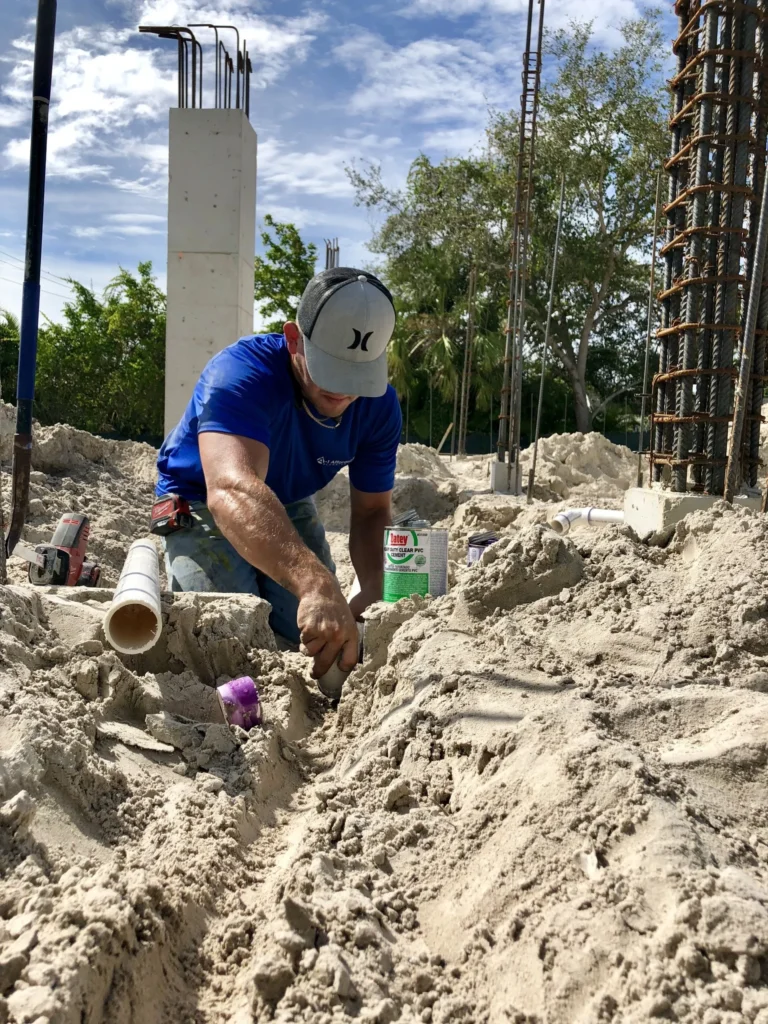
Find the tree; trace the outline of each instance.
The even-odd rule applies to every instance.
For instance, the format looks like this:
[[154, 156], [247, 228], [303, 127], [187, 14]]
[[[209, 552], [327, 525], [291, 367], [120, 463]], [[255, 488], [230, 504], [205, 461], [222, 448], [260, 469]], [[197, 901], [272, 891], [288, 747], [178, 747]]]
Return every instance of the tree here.
[[308, 281], [314, 276], [318, 248], [312, 243], [304, 244], [297, 229], [293, 224], [276, 222], [268, 213], [264, 219], [265, 227], [274, 231], [274, 239], [268, 229], [260, 234], [265, 250], [264, 257], [257, 256], [255, 260], [254, 283], [254, 297], [265, 322], [262, 330], [281, 332], [285, 322], [294, 318], [300, 297]]
[[166, 307], [165, 297], [155, 283], [150, 262], [139, 263], [137, 275], [121, 268], [99, 299], [92, 290], [73, 280], [74, 299], [64, 305], [64, 323], [48, 323], [39, 332], [35, 412], [42, 424], [65, 422], [94, 433], [161, 440], [163, 432], [165, 337]]
[[15, 403], [20, 334], [19, 319], [7, 310], [0, 310], [0, 398], [5, 402]]
[[[385, 209], [389, 216], [370, 246], [388, 257], [383, 272], [395, 298], [398, 315], [393, 347], [406, 344], [410, 354], [407, 384], [395, 383], [401, 397], [417, 399], [412, 423], [423, 439], [429, 439], [430, 404], [433, 441], [454, 418], [456, 389], [461, 373], [466, 338], [468, 282], [474, 259], [478, 270], [476, 321], [479, 331], [500, 332], [499, 313], [507, 260], [503, 239], [506, 216], [498, 189], [504, 188], [487, 163], [467, 158], [449, 159], [436, 166], [422, 155], [412, 164], [404, 191], [387, 191], [377, 167], [361, 165], [348, 169], [360, 204]], [[402, 370], [398, 367], [398, 381], [402, 381]]]
[[[627, 329], [630, 308], [641, 316], [647, 290], [645, 267], [636, 254], [647, 248], [652, 228], [656, 170], [660, 167], [669, 141], [664, 116], [667, 102], [663, 71], [664, 44], [656, 13], [622, 25], [623, 42], [612, 54], [591, 49], [591, 25], [573, 25], [552, 35], [547, 49], [559, 64], [557, 78], [542, 94], [541, 123], [537, 146], [535, 209], [538, 239], [539, 287], [531, 291], [538, 321], [543, 321], [545, 291], [541, 270], [551, 250], [560, 175], [565, 174], [567, 196], [557, 294], [557, 315], [553, 317], [552, 346], [572, 381], [577, 429], [590, 430], [592, 416], [588, 399], [588, 364], [591, 346], [595, 341], [618, 349], [642, 332]], [[517, 151], [517, 121], [511, 117], [496, 118], [492, 134], [498, 150], [511, 160]]]
[[[623, 42], [613, 53], [597, 53], [591, 45], [591, 26], [575, 25], [552, 36], [547, 49], [558, 64], [555, 79], [542, 92], [533, 199], [531, 260], [527, 305], [526, 360], [536, 358], [542, 342], [561, 173], [566, 175], [566, 203], [551, 339], [554, 353], [571, 383], [577, 428], [591, 430], [592, 413], [608, 395], [637, 381], [647, 289], [646, 265], [640, 255], [647, 248], [651, 229], [656, 172], [666, 150], [665, 95], [662, 67], [665, 50], [656, 13], [623, 25]], [[459, 357], [463, 352], [468, 274], [473, 261], [478, 268], [477, 313], [478, 339], [492, 340], [494, 353], [502, 350], [508, 288], [508, 264], [518, 142], [518, 114], [491, 117], [488, 155], [446, 159], [434, 166], [424, 155], [414, 160], [404, 190], [387, 190], [377, 166], [348, 170], [360, 204], [382, 211], [387, 217], [369, 247], [385, 257], [384, 276], [403, 307], [401, 329], [423, 341], [417, 373], [424, 371], [430, 347], [444, 336], [451, 340]], [[473, 386], [477, 413], [501, 390], [501, 361], [489, 369], [481, 344]]]

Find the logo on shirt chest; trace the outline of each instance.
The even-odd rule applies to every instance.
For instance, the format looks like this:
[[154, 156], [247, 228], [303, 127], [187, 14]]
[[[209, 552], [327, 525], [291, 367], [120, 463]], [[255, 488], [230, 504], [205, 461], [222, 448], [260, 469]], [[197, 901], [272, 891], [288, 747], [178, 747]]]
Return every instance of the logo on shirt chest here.
[[336, 467], [342, 467], [350, 464], [353, 460], [352, 458], [348, 459], [339, 459], [341, 460], [328, 459], [323, 456], [317, 458], [317, 463], [323, 466]]

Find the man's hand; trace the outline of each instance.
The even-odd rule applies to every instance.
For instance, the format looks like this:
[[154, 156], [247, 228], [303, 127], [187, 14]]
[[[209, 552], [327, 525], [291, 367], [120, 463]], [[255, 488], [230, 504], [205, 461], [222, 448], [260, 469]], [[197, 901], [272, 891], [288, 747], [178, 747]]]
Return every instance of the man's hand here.
[[362, 621], [363, 613], [373, 604], [382, 600], [381, 587], [376, 590], [367, 592], [360, 591], [353, 596], [349, 601], [350, 611], [357, 621]]
[[336, 579], [330, 573], [326, 573], [324, 578], [316, 578], [308, 584], [300, 596], [297, 619], [303, 649], [314, 661], [312, 676], [320, 679], [338, 659], [341, 671], [350, 672], [358, 662], [358, 633], [355, 618], [342, 594]]

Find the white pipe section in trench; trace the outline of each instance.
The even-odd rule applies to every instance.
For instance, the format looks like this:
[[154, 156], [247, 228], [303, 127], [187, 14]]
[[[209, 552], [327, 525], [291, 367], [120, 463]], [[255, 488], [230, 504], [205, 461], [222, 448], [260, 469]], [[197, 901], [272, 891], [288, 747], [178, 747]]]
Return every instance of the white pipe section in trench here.
[[158, 555], [154, 544], [148, 540], [139, 540], [132, 544], [127, 555], [113, 599], [104, 622], [104, 629], [107, 640], [114, 649], [126, 655], [141, 654], [153, 647], [159, 639], [162, 629]]
[[624, 523], [624, 512], [619, 510], [609, 510], [590, 507], [584, 508], [568, 509], [556, 514], [548, 523], [549, 527], [561, 536], [567, 534], [574, 522], [581, 520], [592, 526], [599, 523], [620, 524]]

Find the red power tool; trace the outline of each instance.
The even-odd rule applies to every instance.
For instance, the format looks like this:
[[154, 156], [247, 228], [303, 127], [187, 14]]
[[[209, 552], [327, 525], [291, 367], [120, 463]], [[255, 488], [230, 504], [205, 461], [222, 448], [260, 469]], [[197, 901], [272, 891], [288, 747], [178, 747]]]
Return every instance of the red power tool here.
[[157, 535], [166, 536], [179, 530], [192, 528], [193, 524], [193, 518], [190, 506], [187, 500], [174, 493], [167, 493], [156, 500], [151, 511], [150, 532]]
[[60, 518], [50, 544], [37, 545], [33, 548], [23, 543], [17, 543], [13, 553], [29, 562], [29, 581], [36, 585], [85, 586], [97, 587], [100, 577], [100, 568], [97, 563], [85, 561], [90, 528], [88, 517], [79, 513], [66, 513]]

